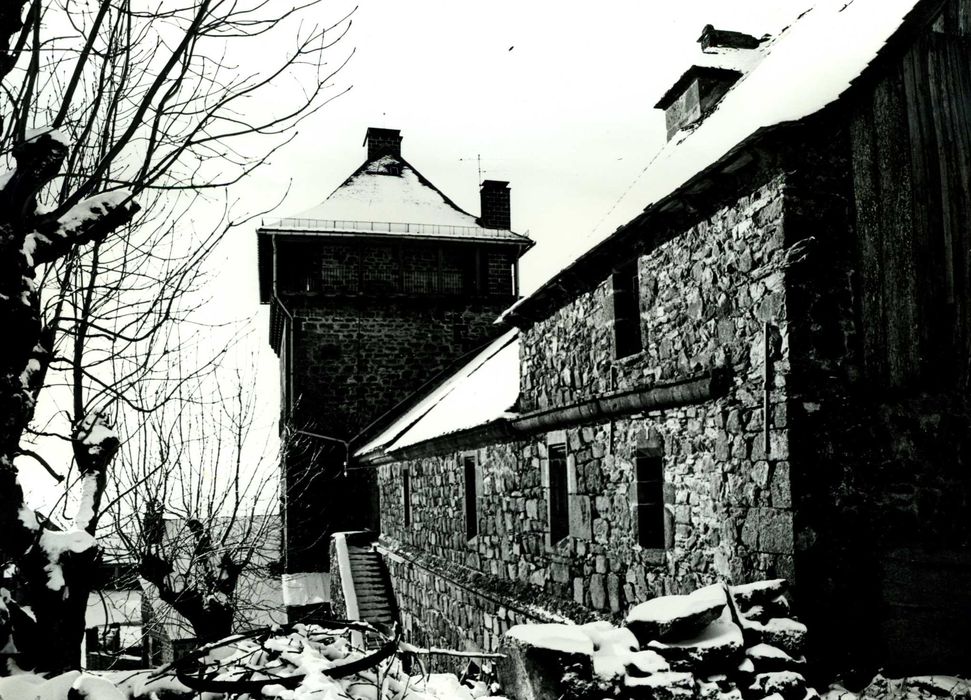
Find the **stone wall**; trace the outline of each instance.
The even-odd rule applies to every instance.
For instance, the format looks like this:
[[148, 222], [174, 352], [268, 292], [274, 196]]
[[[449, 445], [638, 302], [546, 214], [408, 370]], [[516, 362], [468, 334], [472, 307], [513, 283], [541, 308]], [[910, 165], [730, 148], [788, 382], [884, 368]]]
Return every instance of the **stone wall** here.
[[418, 299], [377, 299], [331, 300], [317, 298], [300, 305], [295, 298], [290, 309], [297, 321], [294, 364], [298, 371], [295, 380], [299, 415], [315, 422], [323, 433], [348, 438], [412, 393], [455, 360], [482, 345], [501, 331], [492, 324], [504, 305], [500, 302], [489, 304], [459, 300], [440, 300], [434, 304]]
[[[761, 337], [763, 321], [775, 325], [783, 356], [788, 349], [781, 261], [784, 257], [782, 219], [784, 184], [781, 175], [687, 231], [639, 258], [642, 353], [614, 361], [612, 293], [610, 279], [526, 330], [522, 344], [522, 409], [527, 410], [566, 404], [604, 392], [687, 375], [716, 366], [730, 366], [736, 369], [739, 383], [759, 381], [753, 374], [761, 371], [761, 349], [756, 340]], [[780, 381], [787, 364], [775, 362]]]
[[[622, 614], [631, 604], [662, 594], [683, 592], [718, 579], [738, 582], [793, 575], [792, 502], [789, 481], [786, 382], [788, 343], [782, 272], [784, 178], [779, 176], [670, 241], [658, 245], [639, 259], [643, 353], [614, 361], [610, 280], [525, 331], [523, 340], [521, 410], [560, 406], [603, 393], [687, 376], [716, 367], [731, 368], [732, 386], [726, 395], [696, 404], [563, 430], [570, 474], [570, 535], [558, 544], [549, 542], [545, 467], [549, 434], [474, 450], [482, 475], [478, 506], [478, 537], [465, 538], [462, 452], [380, 466], [381, 531], [403, 547], [426, 553], [445, 565], [512, 586], [526, 586], [519, 600], [537, 596], [568, 602], [607, 616]], [[638, 545], [633, 493], [636, 450], [645, 445], [662, 446], [664, 459], [665, 548], [645, 549]], [[770, 323], [771, 405], [769, 450], [763, 440], [762, 392], [764, 323]], [[405, 594], [402, 607], [415, 619], [426, 620], [444, 604]], [[486, 644], [475, 628], [442, 630], [425, 622], [426, 633], [445, 634], [449, 643]], [[412, 525], [403, 527], [401, 469], [410, 469]], [[406, 591], [414, 582], [397, 571], [396, 589]], [[439, 591], [430, 573], [416, 585]]]
[[[294, 346], [295, 428], [346, 441], [406, 398], [460, 357], [484, 344], [502, 330], [492, 323], [509, 300], [496, 299], [473, 301], [460, 297], [431, 300], [405, 297], [357, 298], [292, 295], [285, 299], [295, 318]], [[287, 565], [289, 571], [328, 571], [327, 537], [334, 531], [377, 527], [376, 491], [370, 471], [343, 471], [347, 455], [341, 442], [302, 436], [287, 454]]]

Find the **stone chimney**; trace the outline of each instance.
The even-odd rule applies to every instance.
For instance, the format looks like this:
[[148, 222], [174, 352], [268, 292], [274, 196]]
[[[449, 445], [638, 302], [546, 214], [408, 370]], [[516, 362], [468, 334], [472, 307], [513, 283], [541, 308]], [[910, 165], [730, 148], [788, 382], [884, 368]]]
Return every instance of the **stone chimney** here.
[[480, 211], [479, 224], [486, 228], [511, 230], [510, 193], [507, 181], [485, 180], [481, 183], [480, 194]]
[[699, 121], [711, 112], [736, 81], [742, 76], [745, 56], [759, 47], [761, 40], [740, 32], [716, 29], [711, 25], [706, 25], [699, 40], [703, 54], [696, 65], [692, 65], [662, 97], [655, 107], [664, 110], [668, 141], [681, 129]]
[[370, 127], [367, 130], [364, 142], [368, 148], [367, 160], [370, 162], [385, 156], [389, 155], [397, 159], [401, 159], [401, 144], [402, 138], [399, 130]]
[[702, 51], [721, 48], [742, 49], [756, 49], [762, 41], [750, 35], [734, 31], [716, 29], [713, 25], [709, 24], [704, 27], [702, 34], [698, 40], [701, 46]]

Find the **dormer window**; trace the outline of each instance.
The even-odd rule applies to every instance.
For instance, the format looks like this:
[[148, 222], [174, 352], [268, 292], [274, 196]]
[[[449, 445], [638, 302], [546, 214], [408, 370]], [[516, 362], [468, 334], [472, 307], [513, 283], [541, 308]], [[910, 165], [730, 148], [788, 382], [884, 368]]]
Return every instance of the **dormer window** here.
[[719, 102], [731, 88], [760, 58], [762, 54], [758, 49], [763, 40], [740, 32], [716, 29], [711, 25], [706, 25], [698, 42], [702, 48], [693, 63], [655, 105], [657, 109], [664, 110], [668, 140], [680, 130], [700, 122], [715, 109]]

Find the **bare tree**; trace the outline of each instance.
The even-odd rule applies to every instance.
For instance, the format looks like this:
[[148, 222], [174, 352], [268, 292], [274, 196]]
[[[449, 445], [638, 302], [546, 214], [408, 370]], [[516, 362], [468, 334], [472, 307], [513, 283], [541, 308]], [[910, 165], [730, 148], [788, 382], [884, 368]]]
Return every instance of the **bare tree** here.
[[[265, 594], [253, 589], [272, 578], [270, 569], [281, 560], [281, 528], [279, 516], [279, 458], [276, 450], [266, 443], [250, 444], [265, 439], [265, 432], [254, 430], [257, 413], [257, 394], [238, 371], [232, 382], [218, 372], [181, 389], [175, 403], [142, 419], [130, 413], [129, 417], [140, 422], [124, 432], [129, 436], [119, 453], [108, 492], [117, 495], [111, 509], [113, 540], [122, 542], [129, 561], [135, 562], [139, 576], [150, 584], [150, 594], [168, 606], [191, 627], [191, 636], [208, 642], [267, 619]], [[207, 404], [182, 402], [185, 393], [212, 397]]]
[[[12, 638], [20, 665], [51, 671], [77, 666], [91, 571], [98, 557], [96, 534], [111, 463], [121, 443], [111, 424], [119, 402], [132, 411], [150, 413], [176, 395], [181, 379], [167, 375], [170, 354], [180, 349], [171, 332], [172, 322], [189, 317], [205, 257], [235, 223], [227, 216], [188, 246], [179, 240], [195, 232], [174, 222], [199, 202], [249, 174], [292, 137], [294, 125], [328, 101], [327, 87], [337, 69], [326, 66], [324, 55], [350, 23], [308, 27], [297, 21], [318, 2], [285, 3], [272, 0], [188, 0], [176, 4], [113, 0], [83, 4], [70, 0], [13, 0], [0, 7], [0, 150], [11, 169], [0, 177], [0, 327], [8, 341], [0, 344], [0, 564], [4, 572], [0, 645]], [[37, 452], [22, 445], [42, 388], [63, 380], [49, 380], [48, 368], [66, 370], [72, 395], [69, 428], [61, 435], [71, 443], [81, 494], [76, 514], [60, 532], [25, 506], [14, 459], [27, 457], [58, 474]], [[235, 62], [277, 34], [286, 36], [287, 53], [252, 69]], [[290, 80], [301, 89], [280, 90]]]

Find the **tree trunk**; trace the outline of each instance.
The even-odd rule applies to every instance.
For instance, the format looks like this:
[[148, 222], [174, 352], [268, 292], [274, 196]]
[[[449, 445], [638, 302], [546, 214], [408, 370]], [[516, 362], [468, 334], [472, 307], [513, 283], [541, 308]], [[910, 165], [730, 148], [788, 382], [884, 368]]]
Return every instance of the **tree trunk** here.
[[[12, 581], [4, 582], [13, 589], [10, 617], [0, 616], [0, 642], [13, 635], [21, 665], [54, 673], [79, 666], [84, 614], [98, 552], [94, 545], [53, 555], [41, 543], [46, 531], [25, 503], [14, 460], [19, 453], [22, 435], [33, 415], [35, 397], [50, 355], [49, 334], [43, 333], [38, 298], [34, 282], [35, 266], [55, 260], [79, 245], [100, 239], [132, 217], [138, 207], [111, 198], [83, 204], [88, 216], [67, 226], [36, 213], [36, 193], [57, 174], [67, 153], [67, 146], [48, 132], [20, 144], [13, 150], [17, 167], [0, 189], [0, 331], [5, 339], [0, 344], [0, 534], [0, 565], [17, 567]], [[112, 445], [82, 446], [82, 452], [94, 447], [103, 470], [117, 448], [116, 438]], [[63, 581], [53, 574], [59, 566]], [[86, 468], [79, 458], [82, 474]]]

